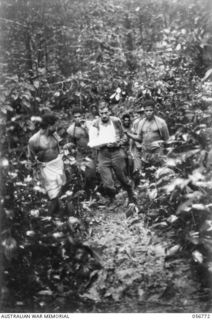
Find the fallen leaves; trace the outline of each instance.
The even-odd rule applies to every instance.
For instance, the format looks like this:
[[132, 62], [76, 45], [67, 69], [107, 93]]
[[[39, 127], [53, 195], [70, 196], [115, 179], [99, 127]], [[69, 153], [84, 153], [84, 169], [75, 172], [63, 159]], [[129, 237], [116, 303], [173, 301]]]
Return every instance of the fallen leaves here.
[[176, 245], [168, 249], [166, 253], [166, 258], [168, 258], [172, 257], [178, 253], [182, 248], [179, 244]]
[[[121, 218], [121, 213], [116, 213], [116, 215], [111, 218], [103, 217], [100, 224], [96, 228], [100, 233], [102, 235], [97, 238], [95, 230], [92, 237], [95, 242], [104, 245], [103, 257], [103, 267], [106, 272], [100, 271], [98, 279], [94, 282], [93, 286], [97, 289], [97, 292], [105, 298], [110, 298], [117, 302], [124, 298], [126, 292], [133, 291], [138, 297], [140, 301], [146, 296], [144, 288], [138, 292], [136, 288], [139, 283], [142, 283], [146, 276], [150, 279], [151, 275], [155, 275], [159, 272], [164, 272], [165, 246], [159, 243], [148, 229], [144, 225], [144, 221], [138, 216], [137, 218], [129, 217], [126, 221]], [[103, 233], [99, 231], [102, 227]]]
[[92, 300], [96, 302], [100, 302], [101, 300], [101, 299], [100, 295], [95, 287], [90, 288], [86, 293], [80, 295], [81, 298], [86, 298]]
[[202, 264], [204, 259], [203, 255], [202, 254], [202, 253], [197, 250], [196, 250], [192, 252], [192, 256], [194, 261], [200, 264]]

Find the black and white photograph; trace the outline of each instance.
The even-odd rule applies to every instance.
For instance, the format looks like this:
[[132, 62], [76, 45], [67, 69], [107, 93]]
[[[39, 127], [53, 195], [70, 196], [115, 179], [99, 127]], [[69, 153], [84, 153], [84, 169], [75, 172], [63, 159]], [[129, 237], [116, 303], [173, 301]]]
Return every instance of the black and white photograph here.
[[0, 317], [16, 314], [16, 319], [28, 314], [53, 314], [51, 318], [72, 319], [67, 315], [94, 314], [126, 314], [130, 317], [140, 314], [140, 319], [149, 314], [161, 316], [166, 314], [189, 315], [188, 319], [209, 319], [212, 312], [212, 0], [0, 0], [0, 245]]

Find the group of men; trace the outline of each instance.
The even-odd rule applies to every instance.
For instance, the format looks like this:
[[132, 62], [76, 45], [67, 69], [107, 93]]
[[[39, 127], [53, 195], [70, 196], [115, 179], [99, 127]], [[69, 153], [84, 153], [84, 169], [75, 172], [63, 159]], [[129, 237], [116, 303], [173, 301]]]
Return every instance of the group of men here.
[[[99, 102], [98, 115], [94, 119], [87, 121], [83, 119], [83, 115], [81, 110], [77, 108], [72, 110], [73, 122], [67, 129], [67, 136], [65, 148], [76, 149], [76, 157], [77, 161], [81, 161], [88, 156], [91, 160], [85, 171], [85, 189], [89, 189], [97, 171], [101, 181], [101, 192], [103, 196], [108, 197], [110, 202], [112, 203], [117, 193], [116, 180], [127, 193], [129, 203], [135, 203], [136, 199], [134, 191], [139, 182], [139, 174], [142, 166], [142, 162], [157, 166], [163, 163], [164, 155], [164, 142], [168, 140], [169, 134], [166, 122], [155, 114], [155, 102], [152, 100], [146, 100], [142, 105], [142, 112], [138, 118], [132, 121], [130, 114], [124, 114], [122, 119], [111, 115], [109, 104], [104, 101]], [[58, 199], [61, 193], [62, 187], [66, 184], [66, 180], [63, 161], [60, 152], [58, 135], [56, 133], [57, 118], [52, 114], [43, 116], [40, 126], [40, 130], [31, 137], [29, 141], [29, 160], [38, 162], [40, 178], [50, 200], [49, 205], [49, 211], [52, 215], [59, 210], [59, 203]]]

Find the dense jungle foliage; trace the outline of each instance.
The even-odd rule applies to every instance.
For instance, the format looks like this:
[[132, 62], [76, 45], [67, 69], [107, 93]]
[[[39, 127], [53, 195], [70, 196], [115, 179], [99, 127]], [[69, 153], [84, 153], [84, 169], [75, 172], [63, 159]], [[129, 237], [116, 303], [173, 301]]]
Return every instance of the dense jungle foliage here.
[[[110, 265], [107, 275], [101, 261], [102, 243], [101, 250], [86, 242], [94, 231], [93, 224], [97, 223], [95, 214], [99, 209], [95, 201], [85, 201], [80, 185], [80, 174], [73, 159], [67, 159], [67, 166], [72, 167], [71, 176], [72, 183], [69, 192], [60, 200], [64, 202], [64, 216], [57, 221], [46, 215], [46, 199], [32, 179], [26, 167], [28, 138], [38, 129], [38, 117], [49, 111], [55, 112], [60, 120], [59, 133], [62, 137], [71, 120], [71, 111], [74, 106], [80, 106], [88, 116], [98, 105], [98, 101], [103, 98], [109, 101], [114, 114], [120, 116], [126, 110], [135, 112], [146, 97], [152, 97], [157, 103], [157, 113], [167, 121], [171, 135], [167, 153], [166, 166], [158, 169], [150, 180], [145, 172], [138, 193], [138, 210], [125, 218], [139, 230], [141, 220], [160, 232], [170, 233], [172, 241], [169, 248], [159, 254], [165, 261], [184, 254], [193, 262], [204, 287], [210, 288], [212, 267], [211, 250], [212, 203], [211, 198], [212, 186], [210, 168], [212, 135], [209, 128], [212, 122], [212, 2], [204, 0], [163, 1], [159, 0], [107, 0], [0, 0], [1, 47], [0, 62], [1, 71], [0, 84], [1, 160], [1, 254], [3, 263], [0, 271], [2, 283], [1, 311], [94, 311], [88, 301], [100, 302], [102, 298], [117, 302], [127, 288], [125, 274], [120, 274], [119, 282], [112, 281], [113, 273]], [[139, 279], [134, 274], [127, 286], [131, 286]], [[113, 251], [114, 259], [121, 253]], [[134, 237], [138, 237], [138, 232], [134, 230]], [[131, 253], [127, 252], [129, 257], [133, 260]], [[124, 286], [116, 285], [121, 282]], [[106, 284], [110, 284], [110, 291]]]

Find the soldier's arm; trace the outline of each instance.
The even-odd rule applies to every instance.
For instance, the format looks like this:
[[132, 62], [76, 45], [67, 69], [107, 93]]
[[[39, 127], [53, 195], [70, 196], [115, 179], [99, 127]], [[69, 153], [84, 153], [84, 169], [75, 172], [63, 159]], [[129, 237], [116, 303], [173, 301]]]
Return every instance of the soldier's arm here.
[[131, 133], [127, 132], [126, 131], [127, 136], [135, 141], [140, 142], [142, 141], [140, 137], [136, 134]]
[[141, 128], [140, 130], [138, 126], [138, 130], [137, 133], [134, 133], [126, 132], [127, 136], [133, 140], [138, 142], [142, 142], [142, 133]]
[[134, 122], [132, 129], [132, 132], [129, 132], [127, 133], [128, 137], [132, 139], [133, 141], [142, 142], [142, 128], [143, 124], [142, 126], [140, 122], [135, 124]]

